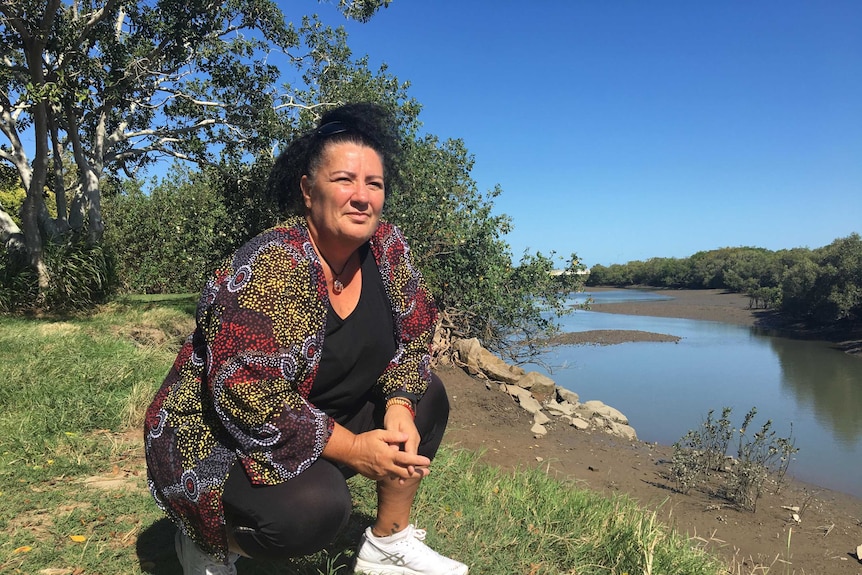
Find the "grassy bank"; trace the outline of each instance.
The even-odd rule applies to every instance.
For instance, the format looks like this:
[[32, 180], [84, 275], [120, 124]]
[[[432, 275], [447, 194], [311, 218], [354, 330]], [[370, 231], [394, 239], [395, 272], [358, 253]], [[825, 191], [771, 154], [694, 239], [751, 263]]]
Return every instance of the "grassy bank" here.
[[[173, 552], [173, 529], [152, 502], [146, 487], [140, 431], [141, 415], [173, 359], [180, 341], [191, 327], [192, 299], [155, 302], [136, 301], [116, 304], [91, 317], [61, 320], [0, 318], [0, 573], [76, 574], [180, 573]], [[415, 515], [434, 547], [472, 565], [471, 573], [631, 575], [645, 573], [704, 575], [726, 572], [726, 567], [662, 525], [653, 512], [643, 511], [625, 497], [606, 498], [533, 469], [510, 473], [479, 462], [474, 454], [444, 447], [420, 493]], [[350, 484], [358, 504], [348, 529], [327, 553], [287, 563], [239, 561], [239, 573], [348, 573], [353, 544], [373, 513], [374, 485], [357, 477]]]

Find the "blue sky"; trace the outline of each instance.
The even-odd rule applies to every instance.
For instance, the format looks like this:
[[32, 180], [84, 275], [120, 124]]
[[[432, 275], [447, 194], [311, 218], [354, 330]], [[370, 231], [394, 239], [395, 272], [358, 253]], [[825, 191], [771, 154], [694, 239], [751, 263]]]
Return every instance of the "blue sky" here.
[[[497, 210], [514, 218], [514, 231], [506, 237], [517, 260], [524, 250], [578, 255], [586, 265], [621, 263], [653, 257], [686, 257], [698, 251], [730, 246], [754, 246], [772, 249], [822, 246], [862, 229], [862, 19], [862, 3], [855, 0], [738, 2], [521, 0], [396, 0], [365, 25], [343, 21], [330, 3], [315, 8], [326, 23], [346, 25], [354, 56], [368, 55], [373, 68], [385, 62], [393, 75], [412, 84], [408, 93], [422, 104], [424, 129], [442, 138], [462, 138], [476, 161], [473, 176], [481, 191], [500, 185], [504, 193], [494, 201]], [[306, 4], [282, 4], [288, 19]]]

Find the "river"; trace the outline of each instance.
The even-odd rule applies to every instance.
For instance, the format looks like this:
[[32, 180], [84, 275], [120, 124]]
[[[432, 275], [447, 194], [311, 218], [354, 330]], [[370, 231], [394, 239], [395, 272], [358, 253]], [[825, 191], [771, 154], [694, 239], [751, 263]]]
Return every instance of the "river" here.
[[[681, 336], [679, 343], [636, 342], [608, 346], [570, 345], [553, 348], [545, 358], [552, 370], [535, 365], [524, 368], [548, 374], [557, 384], [578, 393], [582, 401], [597, 399], [624, 412], [642, 441], [671, 445], [690, 430], [699, 428], [710, 409], [717, 420], [724, 406], [733, 408], [732, 419], [737, 427], [751, 407], [758, 408], [749, 435], [770, 419], [777, 437], [792, 436], [799, 450], [787, 473], [805, 482], [862, 497], [862, 361], [833, 349], [827, 343], [774, 337], [752, 328], [716, 322], [613, 314], [579, 310], [562, 320], [562, 330], [572, 332], [605, 329], [639, 330]], [[612, 303], [625, 296], [626, 301], [664, 297], [650, 292], [623, 293], [592, 293], [594, 303]]]

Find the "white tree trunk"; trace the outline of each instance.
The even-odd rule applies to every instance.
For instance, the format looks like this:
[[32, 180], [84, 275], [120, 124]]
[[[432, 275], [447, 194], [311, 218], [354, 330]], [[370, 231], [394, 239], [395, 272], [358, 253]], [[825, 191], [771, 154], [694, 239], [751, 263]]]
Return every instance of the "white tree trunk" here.
[[23, 252], [26, 246], [23, 232], [13, 220], [9, 214], [0, 206], [0, 240], [8, 252]]
[[88, 211], [88, 229], [90, 242], [94, 244], [101, 241], [104, 231], [104, 223], [102, 219], [101, 212], [99, 181], [97, 176], [92, 168], [85, 173], [84, 180], [84, 193], [87, 199]]

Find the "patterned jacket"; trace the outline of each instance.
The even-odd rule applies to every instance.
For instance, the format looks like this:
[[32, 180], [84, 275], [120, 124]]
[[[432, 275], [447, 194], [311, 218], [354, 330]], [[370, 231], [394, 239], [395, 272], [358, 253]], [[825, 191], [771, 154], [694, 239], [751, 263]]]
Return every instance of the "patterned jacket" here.
[[[307, 401], [318, 369], [324, 337], [328, 303], [325, 275], [302, 218], [294, 218], [249, 241], [211, 275], [202, 292], [197, 311], [195, 331], [183, 345], [174, 364], [145, 415], [145, 439], [149, 487], [158, 505], [204, 550], [222, 559], [227, 551], [222, 495], [227, 474], [238, 457], [253, 483], [271, 485], [294, 478], [319, 458], [335, 426], [332, 419]], [[381, 398], [406, 393], [422, 397], [430, 378], [429, 353], [437, 311], [420, 273], [410, 262], [409, 249], [400, 230], [383, 221], [369, 242], [393, 311], [397, 351], [374, 387]]]

